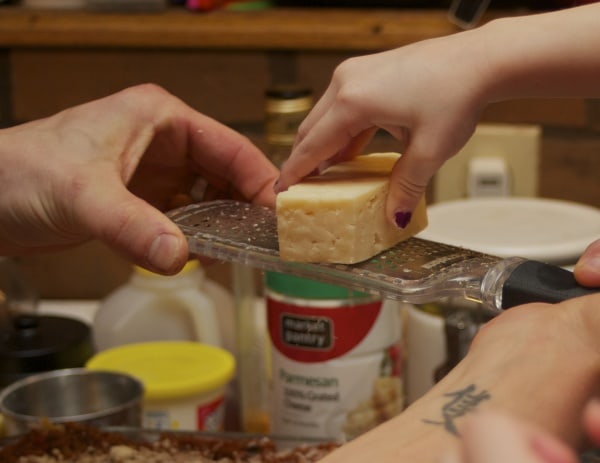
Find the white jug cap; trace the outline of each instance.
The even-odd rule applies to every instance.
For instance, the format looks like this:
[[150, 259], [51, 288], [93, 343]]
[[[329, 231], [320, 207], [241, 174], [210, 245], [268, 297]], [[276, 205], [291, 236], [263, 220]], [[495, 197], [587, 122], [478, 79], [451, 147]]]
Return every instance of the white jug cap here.
[[419, 238], [450, 244], [501, 257], [517, 256], [560, 265], [575, 263], [588, 245], [593, 241], [600, 238], [600, 209], [574, 202], [541, 198], [504, 197], [500, 198], [475, 198], [437, 203], [428, 207], [429, 226], [419, 234]]

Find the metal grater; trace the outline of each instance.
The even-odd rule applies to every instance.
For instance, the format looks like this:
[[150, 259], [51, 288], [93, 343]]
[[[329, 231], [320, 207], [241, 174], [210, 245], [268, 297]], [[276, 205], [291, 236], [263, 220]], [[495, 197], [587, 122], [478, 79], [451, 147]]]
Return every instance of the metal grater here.
[[[461, 297], [474, 300], [495, 311], [528, 301], [556, 302], [567, 298], [594, 292], [576, 285], [571, 273], [557, 267], [526, 260], [518, 257], [505, 259], [458, 247], [416, 238], [406, 240], [366, 261], [354, 264], [319, 264], [282, 261], [279, 257], [276, 214], [272, 208], [229, 200], [221, 200], [195, 204], [176, 209], [167, 214], [179, 227], [188, 239], [190, 252], [222, 260], [242, 263], [265, 270], [281, 272], [314, 279], [411, 303], [426, 303], [446, 297]], [[518, 267], [523, 267], [514, 283], [513, 274]], [[535, 281], [528, 281], [533, 270]], [[547, 280], [546, 273], [552, 273], [552, 280]], [[540, 268], [543, 274], [540, 282]], [[520, 293], [515, 294], [513, 287]]]

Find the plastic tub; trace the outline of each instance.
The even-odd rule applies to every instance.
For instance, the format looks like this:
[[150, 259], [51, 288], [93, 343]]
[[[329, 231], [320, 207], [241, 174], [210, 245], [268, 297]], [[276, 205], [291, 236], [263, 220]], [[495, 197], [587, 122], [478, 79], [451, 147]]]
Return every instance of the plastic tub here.
[[108, 370], [124, 372], [136, 377], [144, 384], [145, 392], [143, 407], [143, 426], [150, 429], [172, 429], [218, 431], [223, 430], [225, 411], [225, 390], [235, 371], [235, 360], [232, 354], [218, 347], [192, 342], [163, 341], [158, 342], [131, 344], [106, 350], [93, 357], [87, 364], [87, 368], [94, 370]]
[[400, 413], [404, 407], [404, 396], [402, 380], [402, 363], [400, 307], [397, 301], [385, 300], [347, 288], [286, 274], [267, 272], [265, 288], [268, 332], [271, 340], [270, 367], [272, 374], [271, 412], [270, 431], [276, 435], [299, 435], [311, 438], [323, 438], [342, 441], [352, 439]]

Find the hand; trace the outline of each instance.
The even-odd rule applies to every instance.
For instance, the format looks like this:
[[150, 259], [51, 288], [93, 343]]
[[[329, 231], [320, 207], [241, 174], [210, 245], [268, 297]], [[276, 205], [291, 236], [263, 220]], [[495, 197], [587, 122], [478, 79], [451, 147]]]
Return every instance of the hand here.
[[199, 177], [206, 181], [211, 194], [244, 198], [259, 203], [274, 204], [273, 184], [278, 171], [248, 139], [210, 118], [198, 113], [178, 99], [154, 85], [143, 85], [128, 89], [108, 97], [66, 110], [51, 117], [0, 131], [0, 254], [28, 253], [65, 248], [93, 238], [101, 240], [140, 266], [162, 273], [174, 273], [182, 267], [188, 257], [187, 243], [179, 229], [160, 212], [175, 206], [181, 195], [187, 193]]
[[585, 441], [580, 419], [585, 404], [598, 393], [600, 373], [600, 342], [597, 334], [600, 330], [600, 295], [592, 295], [555, 304], [529, 304], [507, 310], [486, 324], [478, 333], [467, 356], [434, 387], [399, 415], [366, 434], [346, 444], [324, 459], [322, 463], [343, 463], [375, 460], [379, 463], [396, 463], [400, 461], [437, 462], [442, 455], [456, 449], [460, 442], [459, 436], [466, 418], [477, 412], [500, 410], [556, 436], [574, 448], [581, 450]]
[[482, 107], [478, 88], [484, 68], [457, 65], [465, 55], [482, 53], [480, 43], [469, 39], [471, 31], [442, 39], [429, 40], [386, 52], [347, 60], [336, 69], [329, 87], [299, 128], [298, 136], [290, 157], [283, 166], [276, 191], [282, 191], [314, 171], [318, 166], [322, 168], [360, 153], [377, 129], [384, 129], [398, 139], [403, 147], [403, 156], [393, 169], [387, 205], [387, 215], [394, 224], [396, 214], [413, 211], [432, 176], [443, 163], [463, 146], [473, 133]]
[[441, 165], [458, 151], [471, 136], [482, 111], [491, 102], [522, 98], [555, 97], [599, 98], [600, 94], [598, 83], [600, 64], [600, 31], [595, 20], [600, 12], [600, 3], [546, 13], [497, 20], [475, 29], [413, 44], [390, 51], [351, 59], [341, 64], [336, 70], [329, 87], [300, 127], [296, 143], [288, 160], [282, 167], [275, 191], [282, 191], [323, 166], [358, 154], [378, 128], [385, 130], [399, 140], [399, 150], [404, 153], [391, 173], [390, 188], [386, 205], [386, 214], [391, 224], [402, 227], [403, 221], [413, 210], [431, 178]]
[[[503, 463], [507, 462], [530, 463], [577, 463], [579, 459], [575, 452], [561, 440], [540, 428], [502, 412], [496, 410], [477, 413], [466, 419], [461, 429], [460, 447], [458, 451], [450, 453], [441, 459], [441, 463]], [[600, 401], [593, 399], [586, 404], [583, 413], [582, 422], [589, 438], [596, 446], [600, 443]]]

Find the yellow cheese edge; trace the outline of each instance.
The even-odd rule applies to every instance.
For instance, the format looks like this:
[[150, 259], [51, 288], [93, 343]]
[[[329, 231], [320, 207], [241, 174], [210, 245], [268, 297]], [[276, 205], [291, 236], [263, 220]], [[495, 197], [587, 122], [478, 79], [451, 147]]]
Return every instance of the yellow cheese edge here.
[[[393, 166], [400, 156], [398, 153], [373, 153], [368, 155], [363, 155], [331, 167], [319, 176], [311, 177], [279, 194], [277, 200], [277, 214], [279, 238], [280, 258], [286, 261], [352, 264], [366, 260], [417, 234], [427, 226], [426, 204], [423, 197], [413, 212], [411, 221], [405, 229], [400, 229], [388, 223], [385, 213], [385, 201], [389, 185], [389, 176]], [[373, 196], [367, 202], [371, 205], [368, 211], [351, 210], [356, 220], [360, 222], [362, 216], [363, 223], [348, 224], [343, 220], [332, 221], [332, 225], [325, 232], [308, 230], [311, 220], [319, 220], [318, 215], [336, 214], [340, 204], [355, 197], [357, 203], [365, 200], [362, 194]], [[353, 205], [347, 202], [346, 209], [353, 209]], [[368, 234], [373, 227], [377, 228], [374, 233]], [[337, 191], [336, 195], [331, 195], [331, 191]]]

